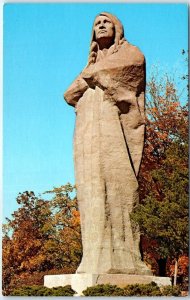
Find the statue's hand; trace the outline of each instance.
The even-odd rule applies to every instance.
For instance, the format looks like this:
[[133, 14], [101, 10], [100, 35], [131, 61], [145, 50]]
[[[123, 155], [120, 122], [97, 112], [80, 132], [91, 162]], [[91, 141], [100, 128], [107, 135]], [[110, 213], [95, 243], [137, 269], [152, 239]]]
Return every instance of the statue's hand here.
[[96, 87], [97, 83], [95, 79], [94, 73], [93, 72], [93, 68], [90, 66], [88, 66], [88, 68], [87, 66], [81, 74], [82, 78], [86, 81], [90, 88], [94, 89]]
[[68, 104], [75, 106], [77, 102], [83, 95], [88, 88], [89, 87], [86, 81], [79, 75], [78, 77], [71, 85], [64, 94], [64, 97]]

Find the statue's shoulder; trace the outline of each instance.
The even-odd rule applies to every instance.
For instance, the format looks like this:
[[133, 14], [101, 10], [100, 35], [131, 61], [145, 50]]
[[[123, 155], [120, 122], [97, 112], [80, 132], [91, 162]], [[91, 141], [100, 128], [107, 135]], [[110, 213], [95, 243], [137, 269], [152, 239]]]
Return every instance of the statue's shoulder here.
[[123, 52], [122, 53], [123, 58], [130, 58], [130, 60], [135, 62], [138, 63], [143, 63], [145, 62], [145, 58], [143, 54], [140, 49], [136, 46], [133, 45], [126, 41], [124, 41], [121, 47], [119, 52]]

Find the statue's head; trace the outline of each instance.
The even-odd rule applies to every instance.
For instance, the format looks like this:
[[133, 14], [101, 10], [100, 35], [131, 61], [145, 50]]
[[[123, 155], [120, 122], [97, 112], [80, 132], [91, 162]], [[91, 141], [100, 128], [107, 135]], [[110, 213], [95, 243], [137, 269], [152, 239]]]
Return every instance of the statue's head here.
[[[95, 62], [96, 58], [92, 59], [92, 53], [96, 54], [97, 51], [105, 46], [107, 48], [108, 48], [113, 45], [114, 45], [114, 51], [117, 51], [117, 48], [119, 44], [123, 42], [124, 38], [124, 31], [123, 27], [121, 23], [115, 16], [111, 14], [106, 12], [101, 12], [95, 19], [93, 26], [91, 44], [90, 54], [89, 58], [91, 62]], [[96, 56], [95, 54], [94, 57]]]
[[124, 37], [124, 31], [123, 27], [121, 23], [115, 16], [111, 14], [106, 12], [102, 12], [96, 17], [93, 26], [92, 41], [94, 41], [98, 42], [98, 39], [101, 35], [98, 34], [98, 29], [100, 28], [101, 30], [101, 26], [104, 26], [107, 30], [107, 35], [112, 35], [112, 37], [113, 43], [118, 45], [120, 40]]
[[103, 48], [108, 48], [114, 43], [115, 35], [115, 27], [111, 19], [104, 15], [100, 15], [96, 17], [93, 28], [94, 35], [94, 39], [98, 44], [101, 50]]

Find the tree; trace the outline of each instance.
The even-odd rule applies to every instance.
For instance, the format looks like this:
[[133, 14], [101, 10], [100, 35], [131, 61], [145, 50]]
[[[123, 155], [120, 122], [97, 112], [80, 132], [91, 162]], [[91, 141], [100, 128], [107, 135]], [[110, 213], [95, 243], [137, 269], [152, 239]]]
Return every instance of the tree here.
[[187, 141], [188, 137], [188, 122], [187, 118], [188, 114], [188, 107], [186, 104], [183, 108], [180, 104], [180, 100], [175, 87], [175, 82], [167, 75], [163, 77], [159, 77], [159, 71], [152, 75], [147, 85], [147, 94], [146, 125], [146, 134], [143, 158], [139, 177], [140, 187], [140, 198], [143, 199], [150, 191], [154, 191], [159, 194], [158, 186], [154, 181], [151, 175], [151, 170], [156, 170], [161, 168], [163, 159], [164, 159], [166, 150], [170, 146], [174, 139], [181, 139]]
[[69, 184], [56, 188], [51, 191], [45, 192], [54, 195], [52, 200], [45, 200], [40, 197], [36, 197], [34, 193], [27, 191], [19, 194], [16, 201], [20, 205], [19, 209], [12, 214], [12, 219], [7, 219], [7, 223], [3, 227], [4, 231], [3, 242], [3, 287], [5, 295], [11, 284], [17, 285], [17, 281], [25, 278], [27, 273], [28, 278], [34, 274], [42, 272], [48, 273], [48, 271], [60, 270], [61, 273], [66, 272], [74, 272], [78, 266], [82, 254], [82, 250], [80, 232], [80, 218], [77, 203], [76, 196], [71, 196], [75, 188]]
[[134, 211], [132, 215], [133, 220], [139, 224], [142, 236], [146, 241], [146, 250], [150, 253], [152, 252], [155, 257], [163, 263], [168, 257], [176, 259], [176, 267], [180, 256], [187, 253], [188, 249], [188, 109], [187, 105], [181, 106], [179, 102], [179, 97], [174, 82], [167, 76], [159, 81], [158, 76], [152, 76], [148, 86], [149, 99], [147, 113], [147, 127], [145, 148], [141, 171], [139, 178], [140, 184], [140, 193], [141, 203]]
[[7, 219], [7, 223], [4, 227], [3, 250], [3, 268], [7, 270], [12, 270], [12, 274], [18, 274], [25, 271], [32, 271], [37, 269], [39, 271], [44, 269], [44, 265], [46, 262], [46, 257], [41, 251], [43, 247], [45, 241], [49, 236], [52, 232], [53, 229], [47, 231], [43, 234], [43, 229], [49, 221], [51, 214], [48, 201], [45, 201], [36, 197], [33, 192], [25, 192], [19, 194], [17, 198], [17, 202], [21, 207], [16, 211], [12, 215], [12, 219]]
[[7, 229], [3, 225], [3, 231], [5, 235], [2, 242], [2, 250], [3, 248], [2, 255], [2, 290], [4, 291], [4, 295], [7, 295], [8, 289], [9, 291], [9, 286], [14, 275], [14, 271], [13, 267], [14, 259], [12, 255], [12, 245], [10, 237], [6, 234]]
[[166, 157], [163, 163], [162, 168], [156, 171], [152, 171], [153, 180], [159, 185], [159, 198], [155, 193], [151, 192], [149, 194], [135, 210], [133, 216], [134, 220], [140, 224], [141, 232], [151, 240], [153, 239], [157, 241], [157, 248], [153, 249], [163, 258], [175, 258], [177, 263], [180, 255], [187, 254], [188, 250], [188, 172], [187, 167], [184, 166], [182, 160], [183, 160], [182, 155], [183, 149], [182, 145], [178, 148], [175, 143], [166, 152]]
[[[64, 265], [72, 266], [76, 269], [80, 262], [82, 255], [82, 248], [80, 226], [80, 215], [78, 210], [78, 206], [77, 199], [75, 195], [75, 188], [69, 183], [65, 185], [46, 192], [43, 194], [49, 194], [53, 195], [51, 202], [52, 217], [52, 221], [56, 229], [56, 239], [59, 243], [59, 248], [54, 251], [53, 250], [54, 260], [56, 264], [56, 268], [60, 268]], [[47, 250], [50, 245], [48, 240], [47, 241]], [[56, 252], [56, 257], [54, 256]]]

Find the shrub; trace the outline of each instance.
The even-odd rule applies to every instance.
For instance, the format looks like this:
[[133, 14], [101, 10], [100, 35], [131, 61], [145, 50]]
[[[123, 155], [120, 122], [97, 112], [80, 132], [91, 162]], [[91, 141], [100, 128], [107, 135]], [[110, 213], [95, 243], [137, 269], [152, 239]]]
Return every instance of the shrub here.
[[86, 296], [124, 296], [124, 291], [123, 289], [116, 286], [116, 285], [105, 284], [102, 284], [91, 287], [88, 287], [87, 289], [83, 291], [83, 294]]
[[164, 296], [181, 296], [181, 288], [178, 286], [165, 286], [161, 288], [162, 294]]
[[68, 285], [67, 286], [61, 287], [49, 288], [42, 286], [24, 286], [13, 290], [10, 294], [10, 296], [74, 296], [72, 295], [76, 292], [70, 287], [72, 286]]
[[[115, 285], [106, 284], [102, 284], [90, 287], [83, 291], [84, 296], [181, 296], [181, 290], [179, 286], [166, 286], [159, 288], [156, 283], [153, 282], [149, 284], [138, 284], [128, 285], [123, 288], [121, 288]], [[68, 285], [64, 287], [49, 288], [42, 286], [24, 286], [13, 290], [9, 295], [12, 296], [73, 296], [76, 292]]]
[[137, 284], [127, 285], [124, 289], [125, 296], [161, 296], [162, 294], [159, 288], [155, 282], [152, 282], [148, 284]]
[[84, 296], [180, 296], [181, 294], [180, 288], [178, 287], [171, 286], [167, 286], [159, 288], [159, 286], [154, 282], [152, 282], [148, 284], [137, 284], [127, 285], [127, 286], [123, 288], [119, 288], [118, 286], [114, 285], [107, 284], [103, 285], [103, 284], [90, 287], [83, 291]]

